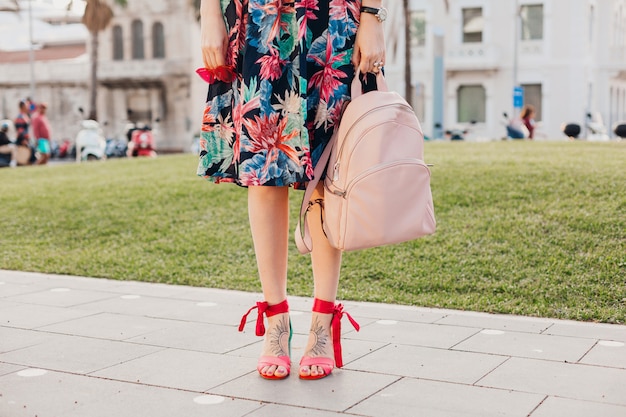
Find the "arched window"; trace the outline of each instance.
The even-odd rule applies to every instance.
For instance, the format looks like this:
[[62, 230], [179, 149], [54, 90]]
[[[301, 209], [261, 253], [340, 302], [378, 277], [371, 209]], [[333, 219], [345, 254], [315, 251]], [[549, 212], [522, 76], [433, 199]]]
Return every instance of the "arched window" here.
[[165, 58], [165, 52], [164, 29], [163, 24], [159, 22], [153, 23], [152, 32], [153, 58]]
[[144, 49], [143, 22], [140, 20], [134, 20], [132, 23], [132, 59], [145, 59]]
[[124, 60], [123, 39], [123, 31], [121, 26], [115, 25], [112, 30], [113, 36], [113, 60]]

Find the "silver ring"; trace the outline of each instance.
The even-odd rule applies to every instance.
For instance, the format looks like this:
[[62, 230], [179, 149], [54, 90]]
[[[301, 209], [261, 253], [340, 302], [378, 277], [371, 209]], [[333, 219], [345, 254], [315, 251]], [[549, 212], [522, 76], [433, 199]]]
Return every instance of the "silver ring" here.
[[383, 66], [383, 63], [381, 62], [374, 62], [373, 65], [375, 67], [379, 67]]

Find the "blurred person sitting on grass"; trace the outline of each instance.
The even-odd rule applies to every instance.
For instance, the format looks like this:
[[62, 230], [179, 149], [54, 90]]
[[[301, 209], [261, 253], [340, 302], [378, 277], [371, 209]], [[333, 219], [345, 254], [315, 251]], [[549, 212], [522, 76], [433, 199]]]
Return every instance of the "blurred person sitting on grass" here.
[[6, 122], [2, 122], [0, 125], [0, 167], [8, 166], [13, 167], [17, 167], [16, 145], [10, 141], [8, 136], [9, 124]]

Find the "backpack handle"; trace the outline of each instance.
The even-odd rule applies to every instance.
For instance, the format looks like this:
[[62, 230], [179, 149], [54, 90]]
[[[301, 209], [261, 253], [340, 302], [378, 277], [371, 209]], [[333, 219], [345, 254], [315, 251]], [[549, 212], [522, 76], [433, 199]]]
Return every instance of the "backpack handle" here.
[[[357, 69], [351, 85], [351, 99], [354, 99], [359, 96], [363, 95], [363, 85], [362, 74], [358, 68]], [[388, 86], [385, 79], [382, 71], [377, 72], [374, 77], [367, 77], [373, 73], [366, 73], [364, 77], [366, 84], [368, 79], [375, 80], [376, 84], [376, 91], [389, 91]]]

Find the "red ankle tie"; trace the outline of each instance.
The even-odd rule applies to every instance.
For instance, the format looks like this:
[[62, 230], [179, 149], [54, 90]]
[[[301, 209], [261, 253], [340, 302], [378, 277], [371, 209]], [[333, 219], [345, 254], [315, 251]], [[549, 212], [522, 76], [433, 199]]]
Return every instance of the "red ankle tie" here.
[[312, 311], [323, 314], [333, 314], [331, 322], [332, 333], [334, 353], [336, 366], [340, 369], [343, 365], [341, 342], [341, 320], [344, 314], [347, 316], [350, 322], [357, 331], [361, 330], [359, 324], [352, 318], [350, 314], [344, 311], [344, 307], [342, 303], [337, 304], [319, 299], [315, 298]]
[[243, 315], [240, 324], [239, 329], [240, 333], [244, 328], [247, 321], [247, 318], [254, 308], [258, 309], [258, 313], [255, 332], [257, 336], [263, 336], [265, 333], [265, 328], [264, 324], [263, 315], [264, 313], [267, 317], [271, 317], [278, 314], [287, 313], [289, 310], [287, 299], [286, 299], [280, 303], [271, 306], [266, 302], [257, 302], [256, 305], [249, 309], [247, 313]]

